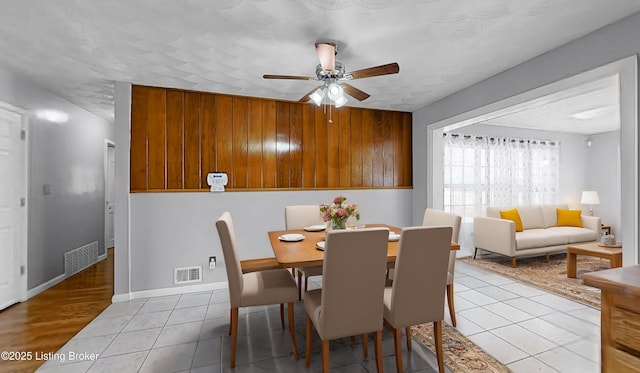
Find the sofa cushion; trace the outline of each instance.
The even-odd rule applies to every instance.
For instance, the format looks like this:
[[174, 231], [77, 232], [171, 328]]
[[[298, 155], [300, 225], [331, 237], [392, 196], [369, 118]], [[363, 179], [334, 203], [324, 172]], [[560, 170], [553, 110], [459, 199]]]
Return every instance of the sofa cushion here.
[[494, 218], [500, 218], [499, 210], [507, 210], [514, 207], [503, 207], [505, 208], [499, 207], [487, 207], [486, 214], [487, 217]]
[[557, 208], [564, 209], [568, 209], [568, 206], [565, 204], [555, 204], [551, 205], [540, 205], [544, 220], [544, 227], [546, 228], [553, 227], [557, 226]]
[[555, 231], [549, 227], [548, 229], [540, 228], [538, 229], [526, 229], [522, 232], [517, 232], [515, 237], [516, 241], [516, 250], [522, 250], [543, 247], [561, 245], [565, 245], [569, 243], [567, 235], [561, 231]]
[[564, 226], [583, 227], [582, 223], [581, 214], [581, 210], [567, 210], [558, 208], [557, 211], [558, 220], [557, 223], [558, 226]]
[[569, 243], [573, 243], [595, 241], [597, 240], [597, 234], [595, 231], [585, 228], [574, 227], [566, 226], [560, 226], [556, 227], [547, 228], [546, 230], [558, 233], [563, 235], [567, 237]]
[[500, 213], [500, 218], [513, 221], [515, 225], [515, 228], [516, 232], [522, 232], [523, 230], [523, 225], [517, 209], [513, 208], [515, 209], [507, 210], [502, 210], [498, 213]]
[[544, 220], [541, 209], [539, 205], [532, 205], [530, 206], [518, 206], [517, 209], [520, 215], [522, 222], [523, 228], [524, 230], [531, 229], [540, 228], [544, 228]]

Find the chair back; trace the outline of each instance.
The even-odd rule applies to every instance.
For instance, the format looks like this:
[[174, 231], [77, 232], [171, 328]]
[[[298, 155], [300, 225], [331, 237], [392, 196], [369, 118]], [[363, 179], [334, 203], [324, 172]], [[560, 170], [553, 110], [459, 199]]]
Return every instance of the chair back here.
[[461, 216], [451, 213], [429, 208], [428, 207], [425, 211], [423, 219], [423, 226], [448, 226], [452, 228], [452, 232], [451, 241], [458, 242], [461, 224]]
[[415, 325], [426, 322], [443, 320], [444, 316], [445, 286], [447, 278], [447, 265], [449, 258], [451, 235], [452, 227], [411, 227], [403, 229], [400, 238], [393, 279], [389, 322], [396, 327]]
[[285, 207], [285, 229], [289, 230], [302, 229], [305, 227], [313, 225], [325, 224], [320, 215], [319, 205], [293, 205]]
[[[461, 216], [451, 213], [429, 208], [426, 208], [423, 220], [423, 226], [448, 226], [452, 228], [452, 232], [451, 241], [458, 242], [459, 238], [461, 223]], [[448, 267], [448, 272], [453, 276], [455, 269], [456, 251], [450, 249], [450, 257]]]
[[241, 302], [241, 297], [243, 286], [243, 277], [240, 262], [237, 251], [237, 243], [234, 225], [229, 212], [224, 212], [216, 222], [216, 226], [218, 233], [223, 253], [228, 281], [231, 308], [236, 308], [240, 306]]
[[379, 228], [356, 230], [341, 230], [329, 232], [326, 239], [323, 269], [320, 321], [316, 328], [319, 334], [323, 340], [339, 338], [372, 332], [383, 328], [383, 314], [384, 310], [383, 297], [385, 284], [388, 241], [388, 230]]

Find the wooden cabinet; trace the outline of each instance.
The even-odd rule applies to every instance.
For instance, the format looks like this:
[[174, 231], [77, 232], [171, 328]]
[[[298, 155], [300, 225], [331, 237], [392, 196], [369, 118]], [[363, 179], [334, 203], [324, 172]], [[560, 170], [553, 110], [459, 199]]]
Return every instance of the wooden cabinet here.
[[583, 276], [584, 284], [602, 289], [601, 306], [601, 372], [640, 372], [640, 265], [636, 265], [586, 274]]

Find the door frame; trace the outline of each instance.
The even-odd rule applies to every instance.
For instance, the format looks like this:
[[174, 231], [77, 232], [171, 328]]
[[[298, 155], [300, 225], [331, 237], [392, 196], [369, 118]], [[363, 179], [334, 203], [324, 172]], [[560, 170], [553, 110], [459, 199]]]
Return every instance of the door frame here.
[[[30, 158], [29, 143], [30, 143], [29, 134], [29, 128], [28, 111], [22, 108], [0, 101], [0, 109], [14, 112], [20, 116], [20, 131], [25, 134], [24, 140], [19, 140], [22, 144], [21, 151], [22, 174], [20, 179], [21, 183], [21, 194], [24, 199], [25, 203], [20, 210], [19, 217], [15, 220], [20, 224], [19, 231], [20, 242], [19, 255], [22, 271], [21, 275], [16, 283], [17, 290], [17, 302], [25, 302], [28, 298], [28, 221], [30, 194], [29, 193]], [[0, 309], [5, 308], [4, 306], [0, 305]]]
[[[105, 249], [104, 258], [106, 258], [107, 254], [107, 250], [109, 247], [107, 240], [107, 221], [108, 209], [107, 205], [108, 201], [107, 189], [109, 180], [108, 179], [108, 157], [109, 147], [114, 147], [114, 158], [115, 156], [115, 149], [116, 145], [114, 141], [106, 139], [104, 141], [104, 215], [105, 219], [104, 226], [104, 245]], [[114, 173], [114, 177], [113, 184], [115, 188], [115, 171]], [[115, 224], [115, 214], [114, 216], [114, 226]], [[113, 202], [111, 203], [115, 203], [115, 197]], [[115, 168], [115, 162], [114, 164], [114, 170]], [[115, 243], [115, 237], [114, 239], [114, 245]], [[114, 193], [115, 196], [115, 190]]]

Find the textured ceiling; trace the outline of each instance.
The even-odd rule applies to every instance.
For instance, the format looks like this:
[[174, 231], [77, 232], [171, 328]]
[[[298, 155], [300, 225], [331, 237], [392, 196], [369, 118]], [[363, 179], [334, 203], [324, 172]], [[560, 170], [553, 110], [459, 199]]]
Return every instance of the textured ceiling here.
[[482, 122], [484, 124], [532, 129], [588, 135], [613, 131], [620, 128], [619, 82], [619, 76], [615, 75], [587, 83], [528, 102], [514, 109], [511, 113]]
[[113, 119], [113, 81], [280, 99], [297, 100], [319, 83], [312, 81], [263, 80], [262, 74], [313, 75], [317, 60], [314, 43], [318, 41], [337, 42], [339, 50], [337, 58], [351, 71], [392, 62], [399, 62], [400, 74], [352, 81], [352, 85], [369, 93], [372, 97], [360, 103], [353, 99], [347, 105], [409, 111], [415, 110], [495, 74], [640, 10], [639, 0], [255, 0], [112, 0], [108, 1], [88, 0], [0, 0], [0, 64], [34, 79], [76, 104], [107, 119]]

